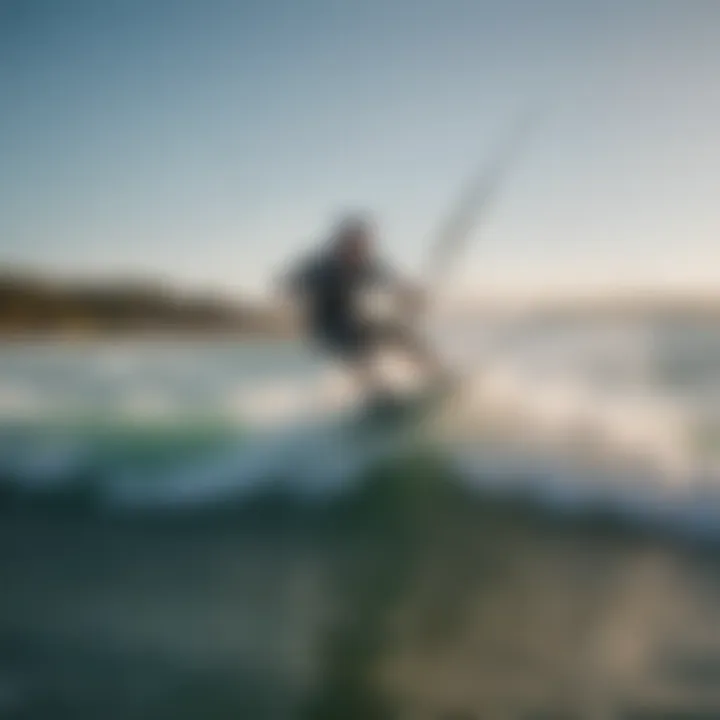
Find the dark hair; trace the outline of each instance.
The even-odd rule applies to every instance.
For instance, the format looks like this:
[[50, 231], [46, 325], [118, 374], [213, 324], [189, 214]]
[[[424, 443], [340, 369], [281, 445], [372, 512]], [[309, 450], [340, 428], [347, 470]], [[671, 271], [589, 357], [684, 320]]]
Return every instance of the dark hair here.
[[367, 214], [353, 213], [344, 216], [336, 223], [334, 235], [339, 237], [357, 234], [369, 234], [373, 229], [373, 222]]

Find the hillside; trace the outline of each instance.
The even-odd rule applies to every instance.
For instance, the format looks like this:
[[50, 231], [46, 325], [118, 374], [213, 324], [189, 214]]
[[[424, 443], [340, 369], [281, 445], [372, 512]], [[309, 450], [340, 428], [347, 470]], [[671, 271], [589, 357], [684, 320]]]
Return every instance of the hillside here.
[[164, 332], [201, 334], [212, 333], [275, 335], [285, 333], [287, 324], [276, 310], [253, 303], [234, 301], [218, 296], [184, 292], [159, 283], [139, 281], [120, 281], [104, 283], [58, 281], [34, 275], [0, 270], [0, 335], [46, 333], [64, 335], [95, 335]]

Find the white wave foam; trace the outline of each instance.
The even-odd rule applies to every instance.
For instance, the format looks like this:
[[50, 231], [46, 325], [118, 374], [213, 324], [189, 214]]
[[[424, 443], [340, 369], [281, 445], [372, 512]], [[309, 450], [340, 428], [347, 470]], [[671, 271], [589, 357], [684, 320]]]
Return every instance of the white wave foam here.
[[47, 403], [38, 389], [34, 388], [30, 382], [17, 382], [7, 381], [0, 385], [0, 419], [7, 421], [17, 421], [37, 417], [49, 408]]
[[[333, 427], [332, 416], [354, 403], [353, 388], [332, 373], [309, 372], [306, 359], [294, 361], [286, 347], [281, 363], [277, 353], [253, 350], [248, 361], [242, 347], [202, 348], [110, 348], [73, 354], [48, 347], [41, 354], [16, 349], [3, 358], [4, 377], [0, 389], [0, 420], [25, 426], [24, 442], [0, 442], [0, 472], [30, 487], [53, 487], [78, 474], [90, 456], [97, 461], [107, 503], [130, 506], [204, 503], [249, 492], [273, 476], [284, 476], [295, 490], [319, 497], [328, 496], [362, 474], [381, 446], [366, 447]], [[692, 393], [657, 379], [668, 351], [648, 333], [629, 328], [556, 332], [525, 327], [456, 338], [454, 360], [467, 371], [462, 394], [434, 429], [453, 461], [472, 482], [486, 491], [529, 493], [540, 502], [568, 509], [610, 505], [622, 513], [699, 527], [720, 527], [720, 414], [709, 399], [713, 387], [691, 385]], [[58, 421], [71, 425], [74, 418], [96, 417], [99, 422], [168, 425], [199, 415], [248, 433], [241, 442], [162, 462], [123, 462], [97, 454], [92, 433], [49, 436], [44, 427]], [[390, 368], [404, 381], [414, 381], [406, 368]], [[683, 362], [696, 363], [687, 346], [683, 346]]]

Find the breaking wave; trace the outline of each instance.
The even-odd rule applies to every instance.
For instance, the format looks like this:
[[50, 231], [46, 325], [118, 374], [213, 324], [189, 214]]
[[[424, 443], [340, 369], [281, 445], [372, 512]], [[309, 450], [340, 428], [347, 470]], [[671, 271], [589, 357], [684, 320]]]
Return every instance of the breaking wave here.
[[622, 324], [546, 327], [518, 323], [446, 332], [441, 343], [463, 379], [459, 392], [413, 433], [361, 434], [352, 420], [354, 400], [336, 376], [291, 343], [154, 344], [9, 346], [0, 353], [0, 476], [7, 491], [24, 494], [81, 492], [105, 511], [193, 509], [238, 501], [279, 485], [298, 497], [322, 501], [340, 494], [367, 475], [379, 461], [432, 449], [452, 477], [486, 495], [520, 498], [567, 513], [609, 511], [629, 520], [710, 535], [720, 532], [720, 422], [717, 399], [720, 377], [720, 338], [709, 330]]

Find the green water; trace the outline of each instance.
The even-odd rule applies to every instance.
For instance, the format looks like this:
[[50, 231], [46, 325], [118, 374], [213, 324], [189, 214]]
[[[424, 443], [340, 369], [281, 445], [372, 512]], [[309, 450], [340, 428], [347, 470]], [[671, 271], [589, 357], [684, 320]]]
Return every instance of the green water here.
[[0, 598], [0, 681], [15, 690], [16, 717], [38, 720], [49, 717], [98, 718], [238, 718], [298, 720], [440, 718], [711, 718], [720, 710], [720, 566], [713, 549], [695, 548], [600, 518], [570, 521], [518, 505], [480, 501], [447, 475], [439, 457], [424, 453], [379, 466], [354, 490], [323, 507], [305, 507], [273, 493], [240, 506], [235, 514], [167, 520], [81, 518], [41, 509], [5, 509], [0, 522], [0, 571], [7, 584]]

